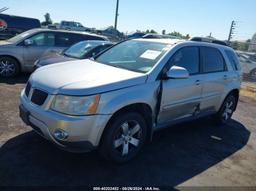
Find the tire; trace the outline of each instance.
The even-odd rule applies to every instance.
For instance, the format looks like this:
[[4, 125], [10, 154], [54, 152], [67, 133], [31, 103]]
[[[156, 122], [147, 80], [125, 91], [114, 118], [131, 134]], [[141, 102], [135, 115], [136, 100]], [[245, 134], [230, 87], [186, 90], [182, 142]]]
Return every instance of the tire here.
[[4, 57], [0, 57], [0, 77], [13, 77], [17, 75], [18, 73], [19, 75], [20, 70], [19, 63], [13, 58], [6, 56], [2, 56]]
[[123, 113], [118, 115], [112, 120], [110, 122], [107, 126], [102, 138], [101, 143], [99, 150], [101, 155], [106, 159], [112, 161], [116, 163], [123, 163], [127, 162], [135, 157], [141, 149], [145, 143], [146, 139], [147, 130], [147, 126], [145, 121], [143, 117], [139, 114], [134, 112]]
[[250, 79], [252, 80], [256, 80], [256, 68], [254, 69], [250, 72]]
[[216, 115], [215, 114], [215, 119], [218, 124], [225, 124], [229, 122], [230, 121], [233, 114], [236, 108], [237, 102], [238, 102], [238, 98], [232, 94], [229, 94], [224, 101], [220, 109]]

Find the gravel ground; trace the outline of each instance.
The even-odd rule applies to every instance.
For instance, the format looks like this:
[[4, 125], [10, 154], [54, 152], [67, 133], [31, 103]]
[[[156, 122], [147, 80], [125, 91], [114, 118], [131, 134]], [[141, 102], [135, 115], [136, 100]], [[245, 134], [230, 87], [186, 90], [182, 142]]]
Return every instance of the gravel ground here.
[[207, 118], [192, 122], [178, 125], [155, 134], [152, 142], [147, 145], [136, 159], [124, 165], [117, 165], [109, 163], [101, 159], [96, 152], [84, 154], [72, 154], [60, 150], [40, 137], [32, 131], [30, 127], [25, 126], [18, 116], [19, 92], [24, 88], [27, 77], [20, 77], [11, 81], [1, 80], [0, 85], [0, 175], [0, 186], [61, 186], [65, 187], [72, 186], [139, 186], [204, 186], [256, 186], [256, 102], [249, 98], [241, 97], [239, 103], [238, 108], [230, 124], [221, 126], [217, 126], [213, 124], [210, 118]]

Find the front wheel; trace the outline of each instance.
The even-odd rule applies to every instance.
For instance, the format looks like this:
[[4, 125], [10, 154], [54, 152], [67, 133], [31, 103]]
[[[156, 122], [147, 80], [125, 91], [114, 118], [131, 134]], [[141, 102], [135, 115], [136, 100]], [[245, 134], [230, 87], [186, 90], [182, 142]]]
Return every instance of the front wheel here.
[[237, 103], [238, 99], [232, 94], [230, 94], [224, 101], [219, 111], [216, 115], [215, 118], [218, 123], [227, 123], [231, 118], [235, 110]]
[[124, 113], [115, 117], [110, 123], [107, 127], [106, 131], [103, 136], [100, 147], [100, 152], [105, 159], [113, 161], [119, 163], [123, 163], [128, 161], [134, 158], [138, 153], [141, 149], [145, 142], [146, 138], [147, 128], [146, 123], [144, 119], [140, 114], [133, 112]]

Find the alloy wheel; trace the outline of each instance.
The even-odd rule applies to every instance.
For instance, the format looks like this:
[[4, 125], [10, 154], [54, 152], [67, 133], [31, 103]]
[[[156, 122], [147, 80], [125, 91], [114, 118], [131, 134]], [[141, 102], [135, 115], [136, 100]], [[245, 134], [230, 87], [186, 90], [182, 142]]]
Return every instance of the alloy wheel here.
[[133, 152], [139, 147], [140, 143], [141, 136], [142, 132], [142, 129], [138, 122], [134, 121], [127, 121], [123, 123], [117, 131], [114, 140], [113, 145], [115, 150], [123, 157], [124, 157]]
[[16, 71], [15, 64], [16, 63], [13, 63], [8, 60], [3, 60], [1, 61], [0, 62], [0, 76], [2, 76], [6, 77], [14, 75]]
[[222, 115], [223, 120], [226, 121], [230, 119], [233, 113], [234, 109], [234, 104], [233, 100], [227, 100], [225, 104], [224, 109]]

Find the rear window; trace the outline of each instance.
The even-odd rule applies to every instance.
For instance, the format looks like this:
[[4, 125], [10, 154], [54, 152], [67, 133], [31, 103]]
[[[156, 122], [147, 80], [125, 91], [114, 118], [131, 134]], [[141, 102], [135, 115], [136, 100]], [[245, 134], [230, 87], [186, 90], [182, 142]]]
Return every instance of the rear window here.
[[233, 69], [236, 70], [240, 70], [240, 66], [239, 61], [235, 53], [234, 52], [234, 51], [229, 50], [225, 50], [225, 52], [228, 58], [230, 63], [231, 63]]
[[219, 72], [224, 71], [225, 69], [225, 63], [223, 58], [219, 50], [218, 50], [214, 48], [208, 47], [205, 47], [201, 48], [201, 55], [203, 71], [204, 73]]

